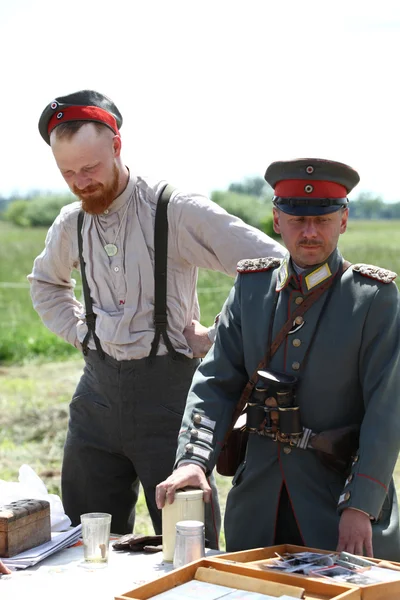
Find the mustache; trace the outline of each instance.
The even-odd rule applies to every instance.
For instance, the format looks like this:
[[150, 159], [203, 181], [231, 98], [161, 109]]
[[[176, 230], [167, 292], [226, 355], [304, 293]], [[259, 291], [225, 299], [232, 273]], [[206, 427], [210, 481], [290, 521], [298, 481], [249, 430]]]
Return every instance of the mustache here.
[[105, 189], [104, 188], [103, 184], [98, 184], [96, 185], [89, 186], [83, 189], [80, 189], [75, 186], [73, 186], [73, 190], [74, 194], [78, 196], [78, 197], [93, 193], [97, 191]]
[[314, 247], [319, 246], [323, 243], [321, 241], [317, 240], [301, 239], [297, 244], [297, 246], [307, 246]]

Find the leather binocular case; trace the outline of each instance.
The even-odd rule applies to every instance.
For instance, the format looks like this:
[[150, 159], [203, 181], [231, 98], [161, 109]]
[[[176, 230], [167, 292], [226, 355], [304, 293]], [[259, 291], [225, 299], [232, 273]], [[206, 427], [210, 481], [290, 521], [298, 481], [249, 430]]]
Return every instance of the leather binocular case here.
[[296, 388], [299, 380], [295, 377], [281, 372], [270, 370], [257, 370], [258, 379], [247, 407], [247, 422], [246, 427], [249, 432], [263, 432], [275, 437], [276, 441], [289, 442], [303, 436], [303, 428], [301, 424], [300, 411], [299, 407], [296, 403]]

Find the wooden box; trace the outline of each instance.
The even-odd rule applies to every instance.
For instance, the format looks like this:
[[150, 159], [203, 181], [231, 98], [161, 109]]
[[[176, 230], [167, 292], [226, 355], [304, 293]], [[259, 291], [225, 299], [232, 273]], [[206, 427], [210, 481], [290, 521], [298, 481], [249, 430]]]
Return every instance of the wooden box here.
[[204, 558], [193, 562], [151, 582], [139, 586], [115, 598], [115, 600], [145, 600], [194, 579], [198, 567], [204, 567], [234, 574], [249, 576], [255, 580], [272, 581], [283, 584], [301, 587], [305, 589], [304, 599], [309, 600], [361, 600], [359, 588], [345, 584], [334, 583], [320, 579], [316, 580], [303, 577], [301, 582], [294, 580], [290, 575], [268, 571], [254, 570], [250, 571], [246, 566]]
[[13, 502], [0, 508], [0, 557], [5, 558], [9, 558], [14, 556], [19, 553], [37, 546], [51, 540], [50, 507], [49, 501], [41, 500], [28, 499]]
[[[275, 557], [275, 553], [282, 554], [286, 552], [294, 553], [306, 551], [331, 554], [335, 551], [331, 552], [313, 548], [285, 544], [269, 547], [223, 554], [213, 556], [210, 560], [227, 564], [240, 564], [243, 568], [255, 570], [260, 570], [264, 568], [259, 565], [268, 558]], [[362, 600], [400, 600], [400, 577], [398, 581], [379, 583], [359, 587]], [[286, 574], [287, 577], [292, 578], [293, 581], [304, 580], [306, 576], [293, 573], [294, 574]], [[308, 577], [307, 579], [315, 581], [321, 581], [321, 578]], [[367, 558], [378, 565], [381, 559], [373, 559]], [[394, 566], [400, 568], [400, 563], [390, 561]], [[352, 584], [346, 582], [346, 585], [351, 586]]]

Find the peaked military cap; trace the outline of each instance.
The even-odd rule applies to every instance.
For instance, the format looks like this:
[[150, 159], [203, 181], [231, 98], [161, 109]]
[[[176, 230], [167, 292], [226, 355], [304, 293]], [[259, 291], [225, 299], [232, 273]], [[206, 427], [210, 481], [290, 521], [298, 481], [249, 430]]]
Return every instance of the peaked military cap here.
[[114, 103], [109, 98], [98, 92], [91, 90], [82, 90], [74, 93], [56, 98], [46, 106], [41, 115], [38, 126], [42, 137], [50, 146], [50, 133], [54, 128], [63, 123], [70, 121], [79, 121], [83, 120], [103, 123], [109, 127], [116, 134], [118, 134], [123, 121], [122, 116]]
[[274, 190], [273, 204], [285, 213], [301, 216], [315, 216], [334, 212], [348, 204], [347, 194], [357, 185], [360, 179], [358, 173], [348, 165], [335, 161], [312, 158], [304, 158], [292, 160], [273, 162], [267, 169], [264, 177]]

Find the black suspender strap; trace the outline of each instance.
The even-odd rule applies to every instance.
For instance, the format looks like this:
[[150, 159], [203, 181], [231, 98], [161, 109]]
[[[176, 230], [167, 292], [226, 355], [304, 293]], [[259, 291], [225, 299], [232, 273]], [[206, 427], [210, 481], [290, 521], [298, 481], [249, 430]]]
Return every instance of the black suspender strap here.
[[167, 262], [168, 240], [168, 224], [167, 209], [169, 201], [174, 189], [171, 185], [167, 184], [159, 197], [156, 210], [154, 238], [155, 256], [154, 272], [155, 280], [154, 317], [155, 333], [150, 351], [149, 358], [156, 357], [161, 335], [169, 353], [174, 359], [180, 359], [180, 354], [175, 351], [169, 338], [167, 332]]
[[92, 334], [99, 356], [103, 359], [105, 358], [105, 354], [101, 346], [100, 340], [96, 334], [95, 329], [96, 314], [93, 311], [92, 298], [91, 300], [90, 292], [86, 277], [85, 268], [85, 263], [83, 257], [82, 224], [83, 226], [84, 213], [82, 209], [78, 215], [78, 244], [81, 272], [81, 276], [85, 303], [86, 319], [86, 323], [88, 330], [82, 344], [82, 350], [84, 355], [86, 355], [88, 351], [88, 345], [91, 333]]

